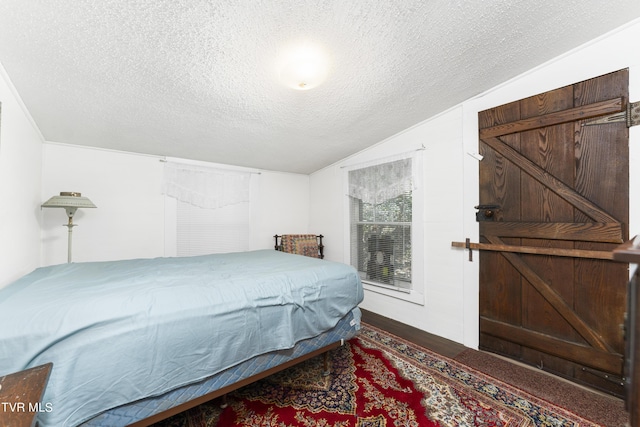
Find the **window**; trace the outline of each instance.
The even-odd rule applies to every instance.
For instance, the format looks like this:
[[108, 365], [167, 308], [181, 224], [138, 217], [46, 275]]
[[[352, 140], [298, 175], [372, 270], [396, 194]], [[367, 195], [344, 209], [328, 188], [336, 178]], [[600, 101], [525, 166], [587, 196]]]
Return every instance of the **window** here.
[[248, 201], [214, 209], [198, 207], [186, 202], [177, 201], [177, 233], [176, 256], [186, 256], [245, 251], [249, 250], [250, 242], [250, 205]]
[[362, 281], [366, 284], [403, 292], [412, 292], [414, 280], [413, 252], [415, 230], [414, 229], [414, 195], [416, 167], [412, 158], [406, 157], [348, 170], [348, 177], [350, 257], [350, 263], [359, 271]]
[[193, 164], [167, 161], [164, 168], [163, 193], [168, 196], [165, 202], [165, 213], [166, 229], [165, 252], [166, 256], [187, 256], [248, 250], [250, 246], [251, 228], [251, 191], [252, 173]]

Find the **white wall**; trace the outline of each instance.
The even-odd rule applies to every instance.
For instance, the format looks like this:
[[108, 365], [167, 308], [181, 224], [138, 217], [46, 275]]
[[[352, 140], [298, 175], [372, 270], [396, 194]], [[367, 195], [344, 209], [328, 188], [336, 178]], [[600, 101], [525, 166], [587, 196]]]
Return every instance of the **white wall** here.
[[275, 244], [273, 236], [277, 234], [300, 234], [317, 232], [309, 229], [309, 175], [262, 171], [259, 178], [259, 205], [253, 210], [254, 216], [252, 222], [253, 228], [252, 233], [253, 237], [252, 248], [259, 249], [267, 247], [272, 249]]
[[457, 107], [429, 121], [405, 131], [357, 155], [311, 175], [311, 229], [321, 229], [330, 241], [339, 240], [340, 250], [327, 251], [327, 258], [336, 261], [348, 262], [343, 247], [347, 238], [344, 217], [346, 199], [343, 187], [344, 167], [407, 152], [419, 151], [423, 159], [424, 179], [420, 186], [423, 193], [425, 207], [422, 223], [426, 235], [424, 247], [413, 245], [414, 255], [413, 270], [424, 271], [422, 282], [423, 294], [412, 298], [415, 302], [410, 302], [370, 290], [366, 291], [362, 307], [430, 332], [456, 340], [462, 341], [462, 319], [460, 315], [463, 288], [462, 261], [458, 253], [449, 250], [452, 238], [456, 240], [462, 237], [462, 204], [463, 182], [462, 131], [461, 126], [462, 108]]
[[0, 288], [39, 266], [40, 260], [40, 217], [39, 213], [41, 176], [41, 150], [42, 136], [34, 125], [32, 120], [1, 65], [0, 66], [0, 235]]
[[[163, 164], [158, 157], [45, 142], [44, 151], [42, 202], [62, 191], [77, 191], [91, 199], [98, 209], [79, 209], [74, 218], [73, 241], [73, 262], [159, 257], [173, 255], [165, 253], [165, 238], [171, 238], [171, 233], [166, 232], [171, 216], [165, 218], [165, 200], [161, 192]], [[261, 171], [257, 176], [257, 199], [254, 208], [251, 249], [273, 248], [273, 234], [292, 232], [306, 232], [308, 227], [309, 201], [309, 177], [305, 175], [278, 173]], [[42, 265], [65, 263], [67, 259], [67, 228], [62, 226], [66, 221], [66, 215], [63, 209], [43, 209], [42, 252]]]
[[[364, 308], [424, 330], [476, 348], [478, 344], [478, 262], [467, 262], [467, 251], [451, 248], [451, 241], [463, 241], [467, 237], [477, 242], [478, 234], [474, 205], [478, 202], [478, 161], [466, 154], [478, 151], [477, 112], [499, 105], [624, 68], [630, 68], [630, 101], [640, 101], [640, 58], [634, 41], [640, 39], [640, 20], [635, 22], [520, 76], [356, 155], [311, 175], [311, 229], [321, 229], [333, 239], [342, 241], [346, 238], [343, 212], [344, 194], [342, 187], [342, 168], [348, 165], [425, 146], [424, 161], [426, 174], [424, 192], [425, 208], [424, 223], [425, 243], [423, 259], [414, 260], [414, 268], [424, 267], [424, 305], [417, 304], [370, 291], [365, 292]], [[631, 162], [630, 191], [630, 235], [640, 234], [640, 169], [634, 167], [640, 161], [640, 126], [630, 129], [630, 154]], [[343, 251], [330, 251], [328, 259], [348, 262]]]
[[[42, 201], [62, 191], [80, 192], [96, 205], [98, 209], [79, 209], [74, 218], [73, 239], [73, 262], [164, 256], [164, 198], [161, 193], [162, 164], [158, 158], [68, 145], [44, 143]], [[67, 228], [62, 226], [68, 218], [62, 208], [47, 208], [42, 210], [43, 219], [42, 242], [42, 265], [60, 264], [67, 261]]]

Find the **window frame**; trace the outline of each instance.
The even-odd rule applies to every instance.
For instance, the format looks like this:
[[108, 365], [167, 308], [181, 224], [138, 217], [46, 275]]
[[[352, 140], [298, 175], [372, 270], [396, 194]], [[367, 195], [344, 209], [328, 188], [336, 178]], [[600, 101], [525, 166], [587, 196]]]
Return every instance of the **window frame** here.
[[425, 244], [424, 235], [424, 207], [423, 186], [424, 174], [422, 168], [422, 163], [423, 150], [417, 150], [413, 152], [379, 158], [371, 161], [344, 166], [343, 171], [344, 209], [343, 213], [344, 225], [344, 249], [345, 263], [351, 265], [351, 258], [355, 252], [351, 245], [351, 205], [349, 193], [349, 171], [369, 167], [404, 159], [411, 159], [412, 163], [413, 186], [412, 195], [411, 247], [412, 257], [411, 290], [400, 289], [396, 286], [386, 286], [381, 283], [371, 283], [365, 279], [361, 279], [365, 290], [390, 297], [399, 299], [421, 305], [425, 305], [424, 296], [425, 285], [424, 280], [424, 248]]

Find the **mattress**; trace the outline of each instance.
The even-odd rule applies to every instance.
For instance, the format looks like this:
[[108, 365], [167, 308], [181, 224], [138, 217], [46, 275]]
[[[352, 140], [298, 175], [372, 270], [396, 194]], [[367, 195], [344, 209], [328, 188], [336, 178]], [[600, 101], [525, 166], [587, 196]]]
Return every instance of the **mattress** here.
[[149, 397], [162, 395], [176, 388], [202, 380], [261, 354], [292, 348], [297, 342], [317, 336], [332, 328], [362, 301], [363, 291], [357, 274], [352, 266], [270, 250], [178, 258], [143, 259], [90, 263], [75, 263], [39, 268], [0, 291], [0, 375], [50, 362], [54, 364], [43, 401], [50, 404], [52, 412], [40, 414], [39, 420], [42, 426], [75, 426], [109, 409]]

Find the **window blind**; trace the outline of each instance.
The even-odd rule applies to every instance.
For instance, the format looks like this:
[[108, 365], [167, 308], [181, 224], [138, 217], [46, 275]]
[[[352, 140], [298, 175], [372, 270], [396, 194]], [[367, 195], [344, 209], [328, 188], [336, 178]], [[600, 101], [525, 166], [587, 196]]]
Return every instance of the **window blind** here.
[[177, 201], [177, 248], [176, 255], [181, 256], [190, 256], [219, 253], [245, 251], [249, 250], [250, 236], [250, 202], [245, 202], [214, 209], [198, 207], [188, 203]]
[[350, 170], [348, 174], [349, 188], [351, 265], [358, 270], [364, 282], [379, 286], [388, 287], [408, 292], [412, 287], [412, 263], [411, 244], [413, 211], [412, 206], [413, 178], [411, 157]]

